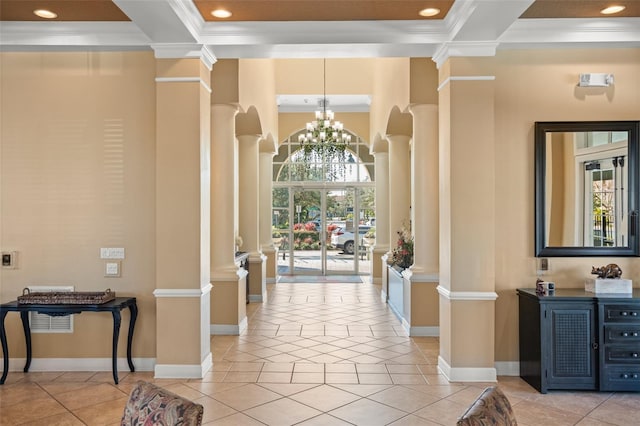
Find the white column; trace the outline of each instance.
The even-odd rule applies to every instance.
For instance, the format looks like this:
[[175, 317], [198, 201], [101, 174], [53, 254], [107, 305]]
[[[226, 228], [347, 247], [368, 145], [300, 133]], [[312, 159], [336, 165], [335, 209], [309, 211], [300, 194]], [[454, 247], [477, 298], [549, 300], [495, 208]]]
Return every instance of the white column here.
[[236, 192], [235, 183], [235, 130], [235, 117], [238, 111], [237, 106], [225, 104], [215, 104], [211, 106], [212, 116], [211, 124], [212, 130], [211, 158], [211, 279], [235, 277], [237, 269], [235, 262], [235, 229], [237, 229], [234, 202]]
[[409, 137], [404, 135], [390, 135], [386, 137], [389, 141], [389, 233], [390, 249], [394, 249], [398, 237], [397, 233], [403, 225], [409, 226], [411, 202], [411, 171]]
[[238, 137], [239, 151], [239, 189], [238, 193], [239, 197], [239, 234], [243, 240], [243, 244], [241, 250], [249, 253], [254, 257], [258, 255], [260, 250], [259, 241], [258, 210], [259, 200], [258, 196], [259, 180], [259, 145], [260, 135], [242, 135]]
[[244, 240], [240, 250], [249, 253], [249, 274], [247, 278], [248, 282], [249, 301], [260, 302], [266, 299], [266, 257], [261, 253], [260, 236], [260, 207], [259, 198], [260, 179], [259, 146], [262, 135], [243, 135], [238, 137], [239, 155], [239, 236]]
[[386, 262], [382, 257], [386, 255], [389, 250], [389, 164], [388, 143], [386, 140], [377, 140], [372, 147], [372, 154], [374, 155], [376, 200], [375, 213], [376, 221], [375, 225], [376, 231], [376, 238], [372, 258], [372, 279], [374, 284], [382, 284], [382, 299], [386, 300], [387, 289], [386, 288]]
[[266, 264], [264, 278], [265, 294], [266, 292], [266, 282], [275, 283], [277, 272], [276, 250], [273, 244], [272, 235], [272, 222], [273, 162], [273, 157], [276, 151], [275, 141], [264, 139], [260, 142], [259, 165], [259, 229], [260, 237], [259, 241], [262, 253], [266, 256]]
[[414, 235], [419, 236], [414, 242], [414, 265], [410, 268], [414, 275], [429, 275], [436, 278], [439, 267], [439, 209], [438, 146], [438, 105], [414, 105], [409, 108], [413, 118], [413, 135], [411, 155], [411, 220]]

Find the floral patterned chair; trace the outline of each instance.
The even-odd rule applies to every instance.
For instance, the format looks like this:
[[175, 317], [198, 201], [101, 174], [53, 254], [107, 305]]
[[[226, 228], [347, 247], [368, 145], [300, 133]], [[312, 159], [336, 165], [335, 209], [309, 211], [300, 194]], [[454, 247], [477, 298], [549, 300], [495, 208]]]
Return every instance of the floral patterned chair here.
[[487, 387], [461, 417], [457, 421], [457, 426], [485, 426], [489, 425], [506, 426], [516, 426], [517, 423], [509, 401], [502, 391], [497, 387]]
[[180, 396], [147, 382], [139, 381], [129, 396], [121, 422], [122, 426], [146, 425], [163, 426], [198, 426], [202, 424], [203, 406], [188, 400]]

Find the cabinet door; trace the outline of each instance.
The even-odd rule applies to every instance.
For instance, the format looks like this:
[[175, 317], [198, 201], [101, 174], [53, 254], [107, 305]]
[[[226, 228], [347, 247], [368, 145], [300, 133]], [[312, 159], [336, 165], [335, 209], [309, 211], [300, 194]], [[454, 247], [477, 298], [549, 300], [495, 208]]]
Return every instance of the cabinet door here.
[[545, 373], [548, 388], [565, 389], [596, 389], [597, 381], [597, 339], [595, 317], [595, 308], [594, 304], [576, 303], [547, 304], [545, 312], [545, 323], [546, 336], [541, 340], [546, 347]]

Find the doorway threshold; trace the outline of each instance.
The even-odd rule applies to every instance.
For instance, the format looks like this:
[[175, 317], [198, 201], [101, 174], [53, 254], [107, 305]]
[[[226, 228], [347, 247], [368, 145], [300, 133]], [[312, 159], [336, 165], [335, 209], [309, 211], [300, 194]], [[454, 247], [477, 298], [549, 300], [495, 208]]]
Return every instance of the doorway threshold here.
[[364, 283], [363, 279], [365, 277], [358, 275], [329, 275], [325, 276], [319, 275], [281, 275], [278, 279], [277, 283], [307, 283], [311, 284], [318, 283]]

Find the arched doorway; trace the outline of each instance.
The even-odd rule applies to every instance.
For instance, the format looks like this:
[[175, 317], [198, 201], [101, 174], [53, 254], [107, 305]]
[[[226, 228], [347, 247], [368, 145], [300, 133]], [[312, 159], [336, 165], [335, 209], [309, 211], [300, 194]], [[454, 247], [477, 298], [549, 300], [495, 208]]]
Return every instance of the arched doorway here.
[[365, 274], [371, 271], [371, 261], [369, 249], [373, 244], [375, 237], [375, 181], [374, 160], [365, 141], [351, 132], [352, 141], [342, 156], [327, 158], [314, 153], [305, 156], [298, 141], [298, 136], [304, 129], [289, 136], [281, 145], [273, 161], [273, 197], [272, 220], [274, 244], [278, 249], [278, 275], [298, 275]]

